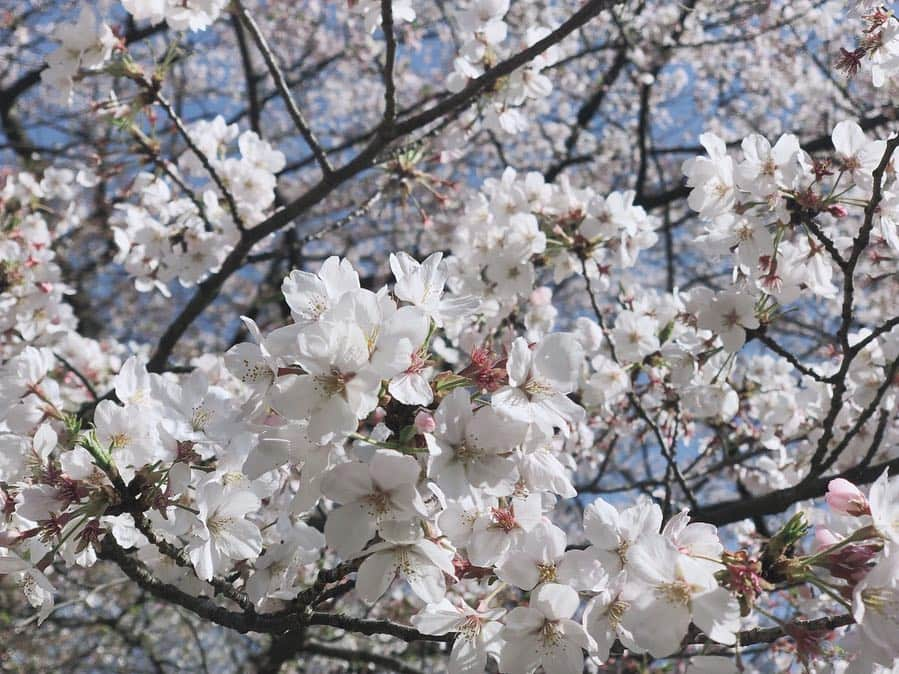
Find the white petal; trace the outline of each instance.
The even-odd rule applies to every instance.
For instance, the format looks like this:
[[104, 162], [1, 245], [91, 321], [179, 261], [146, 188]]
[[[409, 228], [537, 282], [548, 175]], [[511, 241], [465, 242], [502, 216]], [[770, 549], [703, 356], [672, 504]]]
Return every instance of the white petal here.
[[539, 570], [534, 560], [525, 555], [512, 552], [496, 571], [498, 577], [503, 581], [514, 586], [528, 591], [534, 588], [539, 581]]
[[[412, 570], [404, 575], [413, 592], [425, 602], [434, 603], [443, 598], [446, 592], [444, 573], [441, 569], [426, 563], [422, 557], [420, 562], [413, 561]], [[410, 558], [415, 557], [410, 554]]]
[[569, 586], [553, 583], [541, 585], [531, 596], [530, 606], [540, 611], [550, 620], [568, 619], [574, 614], [579, 605], [579, 598], [577, 592]]
[[349, 559], [362, 550], [366, 543], [374, 536], [376, 528], [374, 523], [363, 504], [354, 502], [330, 512], [325, 523], [324, 532], [328, 543], [342, 559]]
[[455, 607], [448, 599], [444, 598], [436, 603], [430, 603], [419, 613], [411, 618], [412, 624], [422, 633], [433, 635], [442, 635], [458, 629], [461, 622], [464, 618], [460, 610]]
[[384, 594], [394, 578], [396, 571], [396, 554], [392, 551], [374, 553], [365, 559], [359, 569], [356, 582], [356, 589], [360, 597], [368, 604], [373, 604]]
[[712, 640], [725, 645], [733, 645], [736, 640], [735, 634], [740, 628], [740, 609], [737, 600], [724, 588], [718, 587], [710, 592], [694, 598], [692, 603], [693, 615], [693, 620]]
[[370, 474], [369, 465], [359, 462], [350, 462], [337, 465], [322, 476], [321, 489], [323, 495], [339, 503], [348, 503], [359, 500], [373, 493], [374, 489]]

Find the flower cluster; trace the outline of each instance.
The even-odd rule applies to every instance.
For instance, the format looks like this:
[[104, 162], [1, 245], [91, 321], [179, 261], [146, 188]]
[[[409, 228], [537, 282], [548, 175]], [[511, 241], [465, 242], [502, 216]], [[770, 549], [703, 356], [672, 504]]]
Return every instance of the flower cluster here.
[[[346, 561], [363, 557], [356, 585], [360, 600], [374, 604], [398, 574], [426, 605], [416, 624], [433, 631], [437, 614], [450, 612], [463, 636], [453, 651], [457, 669], [474, 653], [479, 664], [498, 646], [504, 672], [528, 671], [540, 663], [561, 672], [586, 649], [608, 656], [610, 609], [615, 617], [612, 631], [645, 622], [646, 612], [671, 611], [673, 627], [665, 636], [637, 629], [628, 647], [661, 655], [674, 651], [693, 618], [715, 639], [732, 644], [736, 600], [714, 581], [722, 549], [714, 529], [689, 524], [685, 514], [662, 531], [659, 506], [643, 501], [624, 514], [602, 500], [589, 506], [584, 525], [594, 546], [567, 552], [567, 534], [548, 519], [556, 500], [576, 494], [554, 441], [557, 433], [567, 436], [585, 414], [568, 396], [577, 389], [585, 354], [574, 334], [554, 332], [534, 344], [517, 338], [489, 381], [477, 377], [486, 359], [478, 355], [462, 373], [440, 372], [428, 349], [437, 325], [477, 306], [466, 297], [443, 297], [446, 273], [439, 255], [420, 263], [402, 253], [392, 259], [397, 285], [374, 292], [361, 288], [357, 273], [347, 261], [329, 258], [317, 275], [294, 270], [282, 287], [295, 322], [264, 336], [246, 319], [256, 341], [235, 346], [223, 359], [235, 378], [215, 385], [201, 368], [179, 380], [149, 373], [137, 358], [129, 358], [113, 381], [116, 399], [97, 403], [90, 430], [79, 431], [51, 377], [53, 359], [44, 351], [28, 348], [4, 366], [4, 391], [9, 391], [3, 472], [9, 514], [3, 539], [19, 560], [42, 560], [51, 549], [73, 563], [90, 564], [96, 559], [93, 544], [106, 533], [125, 547], [138, 547], [145, 562], [155, 567], [147, 532], [184, 548], [198, 580], [212, 582], [240, 562], [246, 570], [246, 590], [258, 605], [296, 596], [325, 544]], [[452, 586], [489, 593], [483, 579], [494, 575], [504, 584], [534, 593], [529, 607], [514, 610], [494, 629], [502, 611], [461, 609]], [[297, 514], [309, 511], [322, 497], [338, 505], [328, 514], [323, 536], [299, 520], [279, 518], [276, 529], [260, 528], [263, 515], [277, 503]], [[135, 494], [125, 513], [109, 491], [120, 479]], [[592, 600], [585, 629], [570, 621], [580, 595]], [[541, 646], [522, 661], [521, 640], [531, 640], [537, 630]], [[622, 596], [657, 598], [627, 611]], [[15, 572], [36, 575], [39, 569], [26, 564]], [[300, 471], [300, 489], [291, 488], [293, 470]], [[699, 611], [709, 602], [726, 611]], [[195, 592], [205, 587], [181, 578]], [[692, 551], [710, 561], [691, 560]]]
[[[568, 396], [580, 390], [587, 355], [577, 334], [551, 331], [533, 344], [518, 337], [500, 359], [478, 351], [459, 372], [441, 371], [430, 346], [441, 325], [478, 309], [472, 298], [445, 295], [446, 264], [438, 253], [421, 263], [401, 253], [391, 258], [396, 285], [374, 292], [361, 287], [357, 271], [345, 260], [329, 258], [317, 274], [296, 270], [284, 280], [283, 292], [294, 322], [264, 336], [250, 319], [245, 319], [254, 341], [235, 345], [223, 358], [231, 377], [207, 365], [179, 378], [148, 373], [138, 358], [129, 358], [113, 381], [115, 399], [97, 403], [90, 429], [80, 430], [54, 380], [52, 355], [30, 347], [7, 362], [2, 373], [7, 403], [1, 480], [5, 485], [4, 569], [19, 578], [30, 600], [46, 615], [52, 607], [52, 589], [39, 561], [58, 553], [70, 564], [92, 565], [104, 535], [137, 552], [148, 567], [191, 593], [203, 594], [237, 567], [249, 600], [264, 609], [300, 595], [327, 549], [357, 566], [356, 595], [368, 605], [379, 601], [398, 576], [424, 605], [412, 623], [425, 634], [457, 633], [450, 664], [452, 672], [482, 672], [488, 657], [497, 656], [502, 672], [579, 671], [586, 651], [605, 661], [616, 639], [631, 652], [663, 657], [677, 651], [692, 622], [718, 643], [733, 644], [740, 626], [738, 567], [725, 552], [714, 526], [691, 522], [686, 510], [662, 526], [662, 509], [647, 499], [621, 508], [599, 498], [586, 507], [583, 526], [590, 545], [571, 549], [566, 532], [550, 520], [557, 501], [574, 496], [569, 457], [558, 444], [584, 421], [585, 410]], [[885, 481], [876, 498], [841, 498], [836, 484], [830, 500], [856, 516], [870, 514], [884, 536], [891, 536], [893, 498]], [[194, 574], [164, 572], [159, 542], [182, 547]], [[514, 591], [530, 592], [529, 603], [509, 611], [489, 605], [493, 596]], [[298, 517], [322, 501], [331, 506], [322, 534]], [[835, 569], [834, 549], [806, 560], [806, 566], [823, 559]], [[595, 377], [608, 377], [614, 361], [603, 357]], [[128, 485], [129, 504], [112, 495], [116, 484]], [[874, 582], [894, 582], [872, 571], [859, 597]], [[596, 395], [614, 401], [610, 387], [595, 384]], [[582, 624], [572, 619], [584, 601]]]
[[[137, 195], [137, 202], [117, 204], [118, 212], [112, 219], [115, 241], [119, 249], [117, 259], [134, 278], [137, 290], [148, 291], [155, 288], [168, 295], [167, 284], [176, 277], [183, 286], [192, 286], [217, 269], [237, 240], [239, 233], [229, 202], [215, 183], [210, 170], [219, 177], [242, 223], [255, 224], [263, 220], [274, 202], [275, 174], [284, 167], [285, 156], [251, 130], [238, 134], [238, 125], [227, 125], [220, 115], [209, 122], [200, 120], [187, 130], [200, 153], [183, 153], [176, 168], [191, 184], [191, 194], [175, 198], [170, 183], [165, 178], [144, 172], [136, 176], [131, 192]], [[236, 138], [240, 157], [228, 156], [229, 147]]]
[[787, 133], [773, 145], [755, 133], [742, 141], [743, 160], [736, 162], [728, 153], [723, 139], [709, 132], [700, 137], [708, 155], [685, 161], [683, 168], [690, 188], [689, 205], [707, 222], [706, 232], [696, 239], [716, 255], [732, 257], [733, 288], [720, 292], [706, 304], [708, 308], [699, 315], [699, 325], [717, 333], [730, 353], [742, 346], [744, 329], [752, 330], [772, 320], [785, 306], [803, 298], [838, 300], [834, 276], [844, 258], [849, 257], [859, 227], [868, 227], [876, 237], [895, 249], [899, 234], [895, 217], [891, 184], [882, 184], [885, 199], [877, 214], [866, 223], [858, 223], [873, 187], [873, 175], [885, 153], [886, 141], [868, 139], [857, 122], [846, 120], [834, 126], [832, 140], [835, 151], [828, 157], [815, 158], [802, 150], [796, 137]]
[[58, 48], [47, 57], [48, 68], [41, 73], [42, 81], [65, 102], [71, 102], [75, 81], [83, 71], [96, 71], [103, 67], [112, 55], [119, 42], [108, 25], [98, 20], [94, 11], [88, 6], [83, 6], [75, 24], [59, 24], [53, 36], [59, 44]]
[[[458, 11], [457, 18], [465, 38], [453, 63], [453, 71], [447, 78], [448, 90], [455, 92], [461, 91], [469, 81], [480, 76], [509, 54], [509, 47], [505, 45], [508, 35], [508, 26], [503, 19], [509, 10], [509, 0], [475, 0], [469, 6]], [[551, 48], [516, 71], [493, 93], [492, 100], [486, 102], [482, 112], [484, 126], [494, 131], [515, 134], [527, 130], [528, 120], [520, 107], [529, 99], [545, 99], [552, 91], [552, 81], [541, 71], [554, 63], [558, 57], [556, 49]], [[549, 34], [549, 29], [540, 25], [531, 25], [523, 36], [524, 46], [531, 46]]]
[[861, 15], [865, 25], [856, 48], [852, 50], [841, 48], [836, 67], [850, 77], [856, 75], [863, 65], [870, 72], [871, 82], [875, 88], [885, 88], [891, 96], [896, 96], [899, 72], [899, 22], [892, 11], [887, 9], [881, 2], [867, 2], [857, 3], [857, 11]]
[[137, 21], [148, 21], [152, 24], [157, 24], [165, 21], [170, 28], [177, 31], [203, 31], [217, 19], [228, 3], [224, 0], [121, 0], [121, 4], [132, 16]]
[[[209, 34], [180, 37], [145, 71], [131, 52], [105, 66], [125, 44], [85, 9], [74, 27], [61, 28], [44, 77], [67, 93], [84, 72], [103, 69], [130, 90], [110, 118], [96, 105], [110, 144], [135, 143], [141, 164], [98, 152], [91, 171], [45, 166], [3, 176], [0, 186], [0, 580], [15, 583], [42, 623], [63, 622], [59, 590], [83, 575], [122, 570], [146, 594], [226, 627], [338, 653], [359, 634], [446, 643], [446, 650], [422, 648], [427, 668], [445, 654], [452, 674], [672, 670], [687, 674], [792, 671], [884, 674], [897, 665], [899, 477], [891, 477], [899, 445], [899, 328], [889, 284], [899, 249], [899, 194], [893, 157], [899, 138], [878, 138], [871, 119], [841, 121], [818, 140], [750, 134], [735, 144], [705, 132], [701, 150], [658, 147], [658, 103], [695, 84], [698, 99], [706, 72], [671, 77], [678, 52], [733, 37], [717, 3], [616, 8], [595, 49], [589, 32], [570, 62], [587, 57], [606, 74], [568, 127], [548, 112], [565, 94], [549, 80], [561, 54], [551, 47], [469, 99], [470, 81], [550, 34], [555, 8], [476, 0], [453, 7], [374, 0], [309, 5], [308, 73], [276, 58], [259, 30], [290, 12], [289, 3], [233, 4], [233, 24], [222, 21], [224, 0], [122, 0], [133, 21]], [[138, 306], [169, 311], [172, 286], [199, 286], [155, 345], [116, 342], [131, 329], [80, 330], [76, 322], [107, 315], [90, 292], [67, 301], [98, 240], [109, 247], [108, 263], [142, 291]], [[217, 49], [238, 42], [254, 104], [245, 110], [254, 133], [168, 95], [192, 45]], [[348, 140], [338, 130], [348, 106], [326, 122], [304, 115], [343, 90], [338, 58], [322, 46], [335, 31], [355, 34], [346, 50], [385, 57], [384, 67], [353, 73], [361, 97], [378, 84], [376, 125]], [[537, 119], [559, 166], [577, 166], [590, 150], [608, 164], [608, 179], [509, 168], [526, 162], [502, 148]], [[878, 3], [856, 2], [867, 25], [862, 49], [843, 58], [872, 63], [877, 87], [891, 86], [896, 20]], [[465, 141], [480, 133], [495, 141], [500, 167], [468, 163], [489, 176], [480, 184], [443, 165], [441, 178], [417, 165], [459, 158]], [[405, 56], [418, 50], [456, 56], [446, 93], [421, 114], [408, 105], [416, 82], [430, 105], [425, 65]], [[422, 229], [383, 221], [411, 202], [426, 217]], [[403, 669], [405, 654], [377, 638], [373, 662]], [[179, 330], [236, 327], [191, 350]], [[341, 84], [323, 96], [291, 97], [319, 77]], [[585, 119], [593, 104], [623, 112], [628, 121]], [[675, 172], [677, 186], [655, 194], [651, 173]], [[639, 91], [638, 109], [615, 89], [627, 78]], [[636, 184], [614, 173], [630, 162], [641, 166]], [[166, 132], [184, 152], [166, 159]], [[316, 231], [291, 229], [301, 219], [325, 224]], [[602, 132], [606, 149], [577, 139]], [[310, 154], [285, 161], [302, 140]], [[457, 186], [458, 203], [434, 187]], [[338, 647], [316, 642], [325, 627]], [[350, 242], [334, 256], [330, 237]], [[436, 48], [451, 31], [455, 49]], [[253, 265], [272, 263], [263, 280]], [[521, 46], [508, 36], [524, 25]], [[79, 210], [91, 201], [94, 224]], [[828, 512], [806, 500], [824, 497]]]
[[24, 172], [0, 176], [0, 293], [0, 353], [6, 352], [6, 345], [49, 342], [55, 337], [75, 329], [71, 306], [63, 300], [72, 290], [63, 282], [52, 244], [62, 231], [51, 231], [48, 221], [35, 205], [43, 201], [70, 200], [79, 187], [75, 179], [90, 182], [90, 177], [83, 173], [76, 176], [72, 170], [48, 168], [40, 180], [30, 173]]
[[815, 531], [816, 551], [804, 560], [806, 564], [821, 570], [823, 578], [819, 581], [843, 597], [860, 629], [854, 636], [857, 642], [853, 650], [857, 655], [850, 664], [850, 672], [874, 672], [880, 667], [888, 669], [894, 665], [896, 622], [899, 612], [899, 560], [896, 550], [899, 539], [897, 517], [899, 478], [891, 478], [885, 470], [871, 487], [867, 497], [852, 483], [844, 479], [831, 480], [826, 499], [830, 509], [830, 519]]
[[481, 328], [481, 334], [488, 334], [514, 311], [521, 307], [529, 337], [536, 338], [552, 329], [557, 314], [551, 303], [552, 291], [546, 286], [534, 290], [540, 268], [551, 268], [553, 281], [557, 284], [584, 271], [604, 289], [610, 286], [612, 270], [628, 269], [635, 263], [640, 252], [652, 246], [657, 241], [657, 222], [633, 202], [634, 192], [614, 192], [605, 197], [588, 188], [578, 189], [565, 182], [550, 184], [538, 173], [520, 174], [508, 167], [500, 179], [487, 179], [477, 194], [467, 201], [464, 219], [453, 229], [452, 256], [446, 261], [452, 273], [454, 290], [487, 299], [481, 306], [486, 321]]

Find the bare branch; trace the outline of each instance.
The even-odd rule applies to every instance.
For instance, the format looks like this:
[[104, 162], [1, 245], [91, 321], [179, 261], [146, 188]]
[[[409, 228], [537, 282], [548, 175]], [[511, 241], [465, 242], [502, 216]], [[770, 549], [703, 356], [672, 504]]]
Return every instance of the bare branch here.
[[258, 25], [239, 0], [235, 0], [234, 5], [243, 23], [247, 28], [263, 58], [290, 115], [295, 125], [312, 151], [318, 162], [325, 178], [331, 175], [334, 170], [320, 144], [290, 92], [285, 78], [278, 64], [274, 55]]

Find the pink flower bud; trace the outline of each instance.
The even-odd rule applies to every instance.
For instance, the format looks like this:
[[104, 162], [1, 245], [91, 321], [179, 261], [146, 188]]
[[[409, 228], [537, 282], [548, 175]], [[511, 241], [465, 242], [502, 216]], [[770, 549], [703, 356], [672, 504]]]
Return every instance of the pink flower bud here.
[[828, 529], [823, 527], [820, 527], [815, 529], [814, 542], [814, 546], [816, 551], [824, 550], [836, 544], [841, 540], [835, 533]]
[[418, 412], [414, 420], [414, 426], [419, 433], [433, 433], [436, 428], [436, 422], [433, 416], [428, 412], [423, 410]]
[[882, 544], [879, 540], [856, 543], [851, 543], [827, 555], [819, 564], [825, 568], [835, 577], [845, 580], [852, 588], [867, 575], [874, 563], [874, 560], [883, 548]]
[[551, 303], [552, 297], [552, 292], [550, 288], [545, 286], [541, 286], [533, 290], [530, 296], [530, 303], [534, 306], [545, 306]]
[[829, 481], [828, 490], [825, 499], [829, 506], [839, 512], [853, 516], [870, 515], [870, 507], [866, 498], [856, 486], [847, 480], [840, 478]]
[[844, 206], [837, 204], [828, 207], [828, 212], [833, 216], [837, 218], [842, 218], [848, 216], [848, 210]]

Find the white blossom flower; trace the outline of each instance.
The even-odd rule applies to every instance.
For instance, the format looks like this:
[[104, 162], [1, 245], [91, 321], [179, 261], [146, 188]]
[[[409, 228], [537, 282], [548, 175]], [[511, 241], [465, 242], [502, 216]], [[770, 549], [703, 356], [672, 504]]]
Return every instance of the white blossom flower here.
[[628, 567], [630, 551], [634, 545], [647, 536], [658, 534], [662, 521], [662, 515], [660, 507], [647, 499], [641, 499], [635, 504], [619, 510], [602, 498], [597, 498], [584, 509], [584, 527], [586, 535], [593, 545], [588, 548], [599, 560], [602, 566], [609, 574], [616, 575]]
[[436, 431], [426, 437], [431, 455], [429, 461], [429, 473], [447, 495], [453, 498], [461, 496], [473, 487], [485, 487], [500, 495], [510, 494], [518, 476], [517, 466], [511, 455], [516, 445], [524, 440], [524, 429], [515, 422], [509, 422], [488, 406], [473, 413], [468, 393], [463, 389], [456, 389], [442, 401], [435, 415]]
[[0, 574], [12, 576], [13, 580], [21, 589], [31, 606], [38, 609], [38, 624], [42, 623], [50, 614], [53, 610], [55, 605], [54, 596], [55, 589], [41, 570], [9, 549], [0, 548]]
[[755, 315], [755, 300], [752, 296], [741, 293], [725, 291], [715, 295], [714, 299], [699, 313], [697, 324], [701, 328], [711, 330], [720, 337], [725, 349], [731, 353], [735, 352], [743, 346], [746, 336], [745, 331], [758, 328], [760, 323]]
[[899, 625], [899, 556], [890, 548], [880, 558], [874, 566], [854, 588], [852, 600], [852, 615], [865, 637], [883, 648], [895, 650], [897, 629]]
[[481, 304], [475, 297], [469, 296], [450, 298], [443, 297], [445, 284], [449, 275], [441, 252], [436, 252], [420, 263], [406, 253], [391, 254], [389, 258], [390, 267], [396, 280], [394, 292], [399, 299], [421, 308], [438, 327], [442, 327], [445, 321], [473, 314]]
[[229, 560], [256, 559], [262, 550], [262, 538], [258, 527], [246, 519], [246, 515], [258, 511], [261, 500], [251, 492], [238, 488], [226, 487], [217, 482], [211, 481], [204, 485], [197, 495], [198, 512], [195, 523], [191, 530], [193, 539], [186, 549], [199, 578], [209, 581], [215, 573], [222, 570], [223, 565]]
[[356, 582], [356, 589], [360, 597], [368, 604], [373, 604], [384, 594], [395, 577], [399, 575], [408, 583], [412, 591], [425, 602], [434, 603], [443, 600], [446, 589], [445, 575], [453, 576], [455, 570], [452, 563], [452, 552], [427, 539], [420, 537], [406, 542], [390, 542], [376, 543], [368, 549], [368, 555], [362, 563], [359, 569]]
[[549, 583], [559, 583], [572, 587], [577, 590], [596, 591], [606, 583], [607, 577], [598, 560], [589, 551], [575, 550], [566, 551], [567, 538], [564, 531], [548, 522], [544, 521], [536, 525], [512, 552], [505, 559], [497, 568], [496, 574], [501, 580], [524, 590], [533, 590], [538, 584]]
[[703, 217], [710, 218], [727, 213], [732, 209], [735, 202], [735, 191], [733, 161], [727, 154], [723, 139], [712, 133], [705, 133], [700, 136], [700, 142], [708, 153], [709, 157], [698, 157], [686, 160], [681, 169], [687, 177], [687, 185], [692, 188], [688, 200], [689, 206]]
[[855, 121], [845, 120], [836, 125], [833, 130], [832, 139], [840, 164], [840, 168], [848, 173], [855, 184], [862, 189], [869, 190], [873, 184], [872, 177], [873, 170], [878, 166], [886, 149], [886, 141], [880, 140], [871, 141], [864, 134], [863, 130]]
[[496, 410], [512, 419], [535, 425], [544, 435], [552, 436], [554, 427], [559, 428], [564, 435], [568, 434], [570, 425], [577, 424], [584, 415], [584, 410], [569, 399], [566, 394], [576, 389], [584, 354], [575, 337], [568, 333], [551, 333], [532, 350], [523, 338], [518, 338], [513, 342], [507, 365], [509, 385], [496, 392], [491, 399], [491, 404]]
[[341, 557], [347, 559], [359, 552], [378, 530], [383, 530], [384, 524], [397, 522], [404, 523], [419, 516], [426, 517], [427, 511], [416, 486], [421, 468], [415, 459], [391, 450], [378, 450], [369, 463], [353, 462], [339, 464], [326, 473], [321, 482], [321, 490], [324, 495], [344, 505], [329, 514], [325, 526], [325, 535], [330, 546], [334, 548]]
[[505, 641], [500, 655], [500, 671], [509, 674], [529, 674], [541, 666], [547, 674], [569, 674], [582, 671], [584, 664], [583, 650], [591, 649], [591, 639], [582, 626], [571, 619], [579, 604], [578, 594], [570, 587], [553, 583], [541, 585], [531, 596], [528, 607], [516, 607], [506, 615], [501, 635]]
[[692, 621], [713, 640], [726, 645], [734, 645], [740, 625], [738, 602], [727, 590], [719, 586], [713, 574], [705, 566], [689, 563], [689, 558], [678, 551], [669, 540], [657, 533], [645, 537], [628, 552], [628, 581], [638, 583], [644, 589], [634, 593], [629, 609], [621, 618], [625, 628], [632, 633], [636, 644], [657, 658], [676, 652]]
[[488, 655], [498, 657], [501, 644], [499, 633], [502, 627], [498, 621], [506, 612], [502, 609], [473, 609], [465, 602], [458, 606], [444, 597], [437, 603], [428, 604], [423, 610], [411, 618], [412, 624], [422, 633], [432, 635], [442, 635], [452, 632], [456, 633], [448, 664], [448, 674], [481, 674], [486, 671]]

